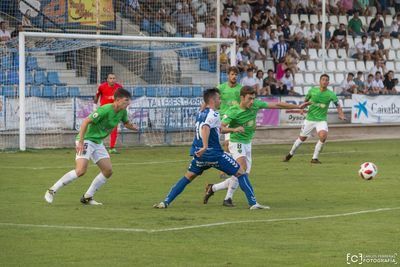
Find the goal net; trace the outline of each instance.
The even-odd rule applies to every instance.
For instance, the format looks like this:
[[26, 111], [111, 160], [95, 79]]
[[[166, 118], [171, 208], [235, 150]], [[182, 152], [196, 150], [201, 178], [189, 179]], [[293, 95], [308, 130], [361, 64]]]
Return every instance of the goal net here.
[[[21, 32], [19, 47], [10, 47], [2, 55], [2, 63], [8, 62], [10, 67], [6, 72], [8, 85], [2, 87], [0, 122], [0, 149], [52, 148], [73, 146], [75, 137], [83, 120], [93, 111], [94, 98], [99, 84], [106, 81], [108, 73], [114, 73], [119, 83], [132, 93], [132, 102], [128, 109], [129, 119], [140, 126], [140, 133], [133, 133], [120, 125], [117, 146], [174, 144], [190, 142], [192, 138], [192, 131], [195, 115], [202, 101], [202, 93], [204, 89], [219, 85], [220, 67], [216, 56], [221, 44], [227, 44], [230, 51], [236, 51], [234, 40], [228, 39], [145, 37], [131, 36], [66, 34]], [[235, 62], [235, 53], [231, 53], [231, 62]]]

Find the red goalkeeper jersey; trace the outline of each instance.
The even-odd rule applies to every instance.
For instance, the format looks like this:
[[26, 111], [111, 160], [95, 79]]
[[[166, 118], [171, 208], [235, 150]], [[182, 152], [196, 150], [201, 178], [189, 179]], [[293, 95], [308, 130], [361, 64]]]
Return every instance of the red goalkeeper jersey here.
[[107, 82], [105, 82], [99, 85], [96, 95], [98, 97], [100, 97], [100, 106], [114, 102], [114, 94], [117, 89], [122, 88], [122, 85], [116, 83], [115, 82], [113, 87], [109, 86]]

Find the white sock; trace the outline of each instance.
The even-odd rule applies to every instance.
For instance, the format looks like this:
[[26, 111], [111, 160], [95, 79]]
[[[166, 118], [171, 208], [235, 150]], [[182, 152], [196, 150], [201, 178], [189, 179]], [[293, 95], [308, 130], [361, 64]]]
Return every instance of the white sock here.
[[221, 190], [227, 189], [229, 186], [229, 184], [230, 178], [229, 178], [217, 184], [214, 184], [212, 187], [213, 192], [215, 192]]
[[75, 170], [71, 170], [71, 171], [65, 174], [49, 189], [52, 190], [55, 192], [56, 192], [61, 188], [66, 185], [70, 183], [78, 177]]
[[297, 138], [297, 139], [294, 143], [289, 153], [291, 154], [289, 155], [294, 155], [294, 154], [299, 147], [300, 147], [303, 142], [300, 138]]
[[235, 192], [238, 187], [239, 183], [237, 177], [233, 176], [232, 177], [228, 179], [230, 180], [229, 185], [225, 199], [226, 200], [230, 198], [232, 199], [233, 197], [234, 192]]
[[322, 149], [322, 148], [324, 144], [325, 143], [323, 143], [319, 140], [316, 145], [315, 148], [314, 153], [312, 158], [314, 159], [318, 159], [319, 154]]
[[95, 193], [102, 185], [106, 183], [107, 179], [104, 175], [100, 172], [94, 179], [91, 184], [89, 188], [85, 194], [85, 196], [86, 198], [93, 197]]

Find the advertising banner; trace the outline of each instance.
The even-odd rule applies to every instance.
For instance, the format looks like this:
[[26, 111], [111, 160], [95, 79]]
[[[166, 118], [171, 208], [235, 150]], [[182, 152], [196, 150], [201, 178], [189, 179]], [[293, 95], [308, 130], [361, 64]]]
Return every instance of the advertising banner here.
[[[259, 126], [278, 126], [279, 124], [279, 110], [275, 109], [263, 109], [258, 112], [256, 122], [258, 127]], [[280, 102], [278, 97], [260, 97], [259, 99], [265, 102], [269, 102], [274, 103]]]
[[400, 122], [400, 95], [383, 95], [377, 96], [359, 95], [353, 94], [352, 97], [353, 101], [351, 123], [379, 123]]

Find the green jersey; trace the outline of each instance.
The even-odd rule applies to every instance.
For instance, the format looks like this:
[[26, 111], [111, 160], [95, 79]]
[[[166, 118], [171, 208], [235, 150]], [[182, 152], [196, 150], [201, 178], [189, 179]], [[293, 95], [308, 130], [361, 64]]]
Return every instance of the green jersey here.
[[253, 104], [249, 109], [242, 109], [239, 105], [235, 105], [229, 108], [226, 113], [222, 120], [222, 123], [229, 124], [229, 128], [235, 128], [241, 126], [245, 129], [243, 133], [230, 133], [230, 141], [240, 143], [246, 144], [250, 143], [254, 135], [256, 127], [256, 119], [258, 110], [268, 108], [268, 104], [260, 100], [256, 99]]
[[[128, 122], [128, 115], [126, 110], [122, 110], [118, 112], [114, 112], [113, 104], [106, 104], [100, 107], [88, 116], [92, 121], [88, 126], [87, 130], [84, 137], [85, 140], [89, 140], [95, 143], [100, 144], [102, 143], [103, 139], [105, 139], [118, 124], [121, 120], [124, 123]], [[76, 138], [76, 140], [79, 140], [79, 133]]]
[[237, 83], [235, 87], [230, 87], [227, 82], [222, 84], [221, 84], [217, 87], [220, 91], [220, 95], [221, 103], [219, 112], [221, 119], [226, 112], [232, 105], [240, 104], [240, 91], [242, 87], [242, 85]]
[[327, 114], [330, 102], [334, 102], [336, 106], [338, 103], [338, 99], [336, 95], [333, 91], [326, 89], [328, 90], [321, 91], [319, 86], [311, 87], [305, 98], [307, 102], [308, 101], [312, 102], [308, 110], [307, 114], [306, 119], [310, 121], [327, 121]]

